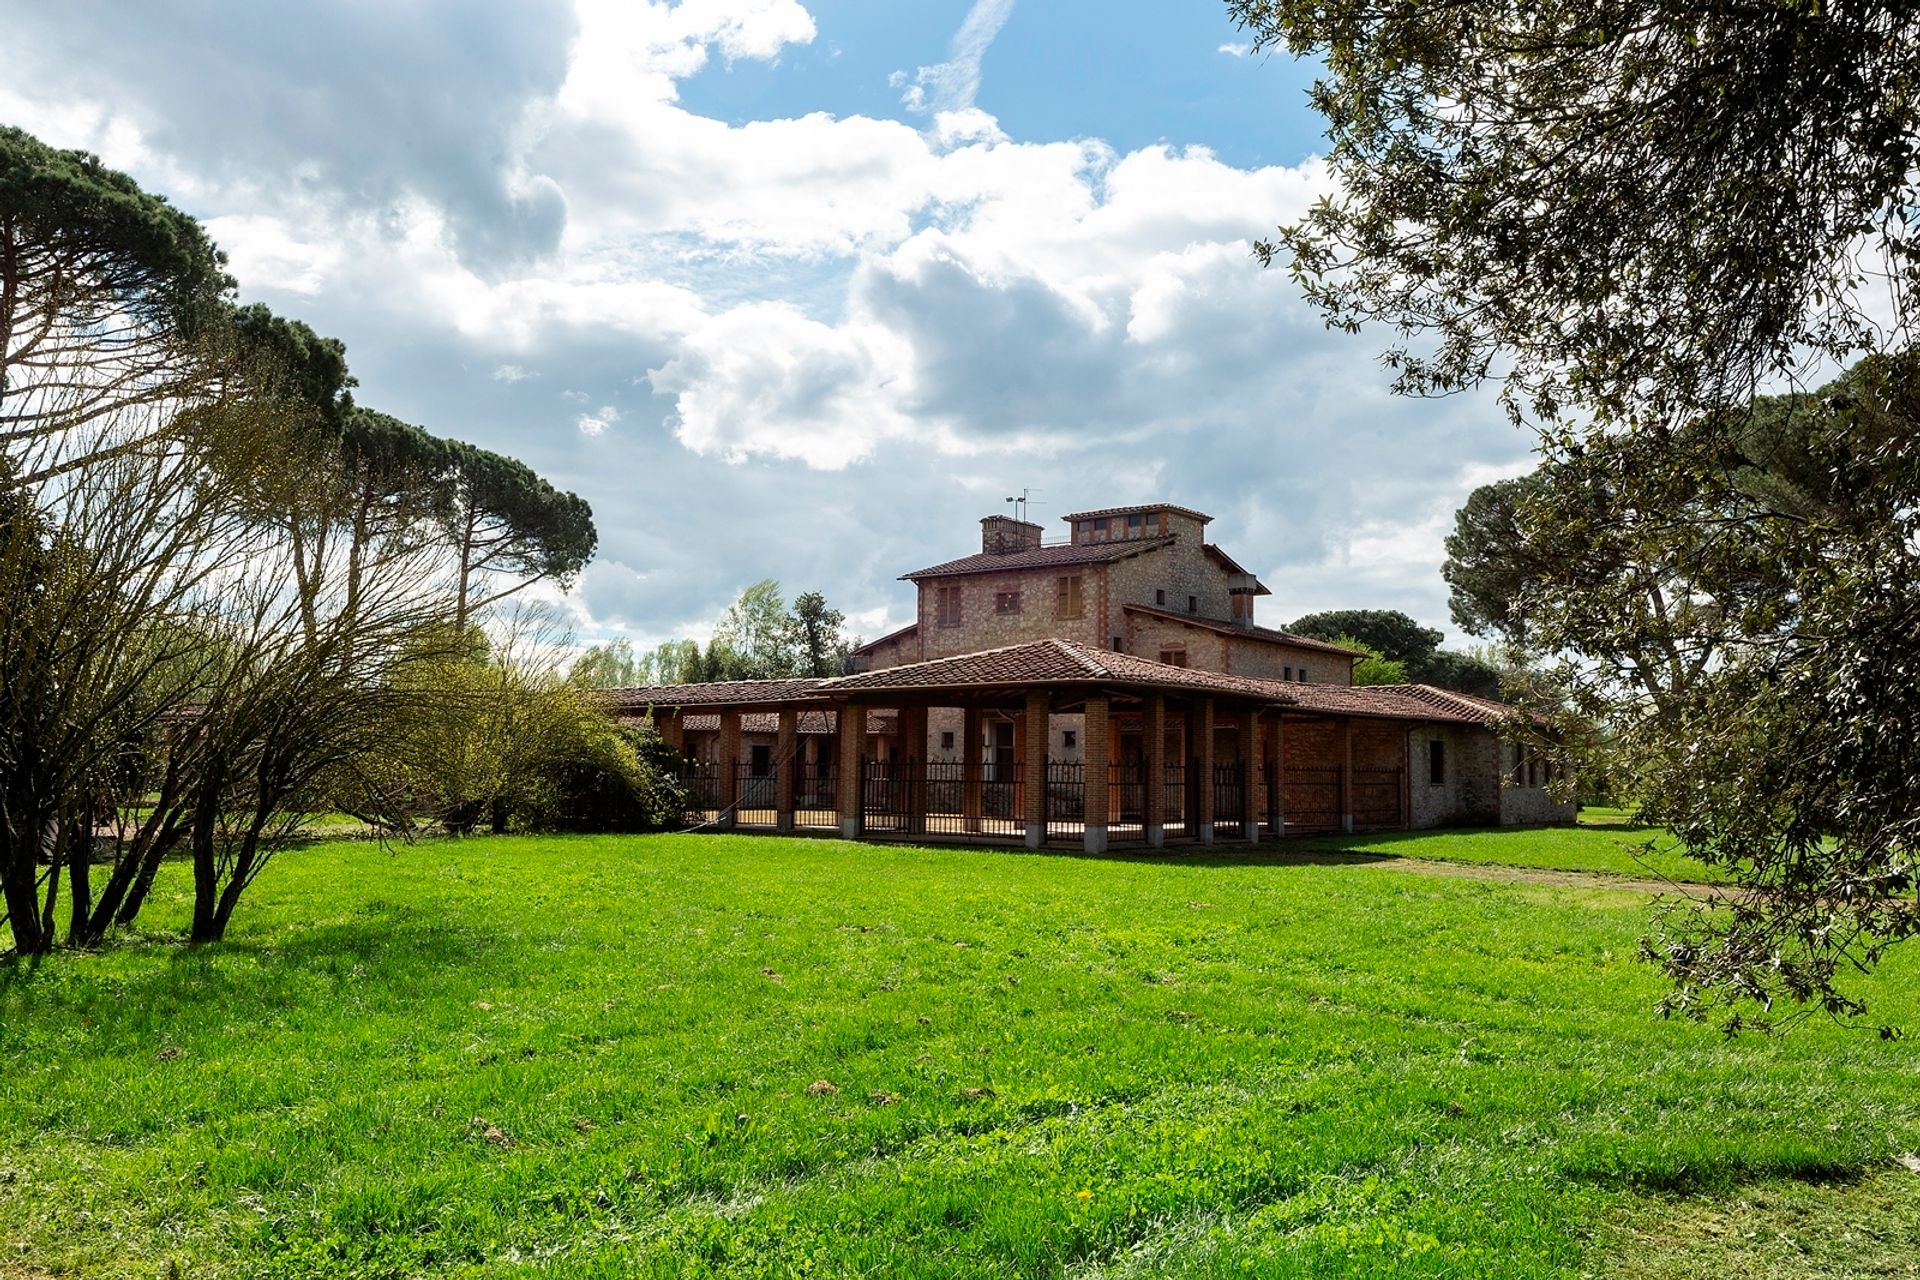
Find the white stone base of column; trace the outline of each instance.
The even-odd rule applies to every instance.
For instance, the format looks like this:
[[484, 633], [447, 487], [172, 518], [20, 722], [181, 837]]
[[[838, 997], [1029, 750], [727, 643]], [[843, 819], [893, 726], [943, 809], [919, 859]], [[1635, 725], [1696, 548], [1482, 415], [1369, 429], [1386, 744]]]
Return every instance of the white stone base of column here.
[[1025, 830], [1025, 846], [1031, 850], [1038, 850], [1045, 844], [1045, 824], [1027, 823]]
[[1101, 854], [1108, 850], [1108, 828], [1104, 825], [1089, 825], [1083, 828], [1083, 848], [1086, 853]]
[[1251, 844], [1260, 844], [1261, 836], [1261, 827], [1259, 822], [1250, 820], [1243, 825], [1244, 841]]
[[849, 840], [857, 840], [860, 836], [860, 822], [858, 818], [841, 818], [840, 825], [842, 837]]
[[1350, 835], [1354, 829], [1354, 820], [1351, 814], [1342, 815], [1342, 831]]
[[1165, 846], [1165, 830], [1163, 824], [1151, 824], [1145, 827], [1145, 837], [1147, 842], [1151, 847], [1160, 848]]
[[1211, 846], [1215, 841], [1214, 824], [1204, 822], [1197, 824], [1198, 841], [1201, 845]]

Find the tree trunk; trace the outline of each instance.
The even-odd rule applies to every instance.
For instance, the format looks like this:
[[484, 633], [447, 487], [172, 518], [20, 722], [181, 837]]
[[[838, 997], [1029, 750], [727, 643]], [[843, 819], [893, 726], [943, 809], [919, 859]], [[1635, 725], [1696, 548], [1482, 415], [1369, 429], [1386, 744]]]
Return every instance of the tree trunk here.
[[42, 938], [37, 893], [37, 839], [21, 840], [10, 824], [0, 823], [0, 889], [4, 894], [6, 914], [13, 934], [16, 950], [22, 954], [40, 954], [49, 946]]
[[493, 833], [497, 835], [506, 833], [509, 825], [509, 810], [505, 798], [496, 796], [490, 803], [490, 826]]
[[218, 941], [214, 923], [218, 894], [218, 865], [216, 853], [217, 827], [217, 794], [210, 787], [197, 806], [191, 843], [194, 885], [194, 907], [189, 939], [194, 943]]
[[90, 946], [94, 943], [89, 926], [92, 903], [90, 884], [90, 867], [93, 848], [93, 830], [91, 825], [74, 824], [68, 844], [70, 915], [68, 946]]

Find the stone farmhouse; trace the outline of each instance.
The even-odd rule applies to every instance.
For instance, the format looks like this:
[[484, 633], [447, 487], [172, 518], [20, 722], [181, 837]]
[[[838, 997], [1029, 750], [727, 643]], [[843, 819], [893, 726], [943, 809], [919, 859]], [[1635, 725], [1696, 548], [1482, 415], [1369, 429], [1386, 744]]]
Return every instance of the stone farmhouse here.
[[617, 715], [650, 722], [689, 758], [689, 803], [696, 818], [731, 828], [1078, 846], [1095, 853], [1117, 845], [1207, 844], [1313, 832], [1572, 821], [1573, 809], [1548, 795], [1551, 761], [1501, 736], [1516, 711], [1495, 701], [1423, 685], [1353, 687], [1354, 651], [1254, 624], [1254, 600], [1270, 590], [1207, 536], [1208, 515], [1162, 502], [1071, 514], [1066, 539], [1049, 543], [1040, 525], [995, 514], [982, 520], [980, 551], [902, 575], [918, 591], [915, 622], [856, 649], [846, 676], [612, 690]]

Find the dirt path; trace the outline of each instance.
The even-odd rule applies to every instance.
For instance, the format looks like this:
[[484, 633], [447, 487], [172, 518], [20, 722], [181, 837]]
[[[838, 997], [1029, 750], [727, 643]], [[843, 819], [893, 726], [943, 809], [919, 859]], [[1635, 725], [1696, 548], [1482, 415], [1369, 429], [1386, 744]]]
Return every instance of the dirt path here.
[[1608, 889], [1657, 895], [1708, 889], [1708, 885], [1631, 877], [1605, 872], [1519, 867], [1509, 865], [1459, 862], [1399, 856], [1355, 858], [1354, 864], [1368, 867], [1444, 877], [1561, 887]]

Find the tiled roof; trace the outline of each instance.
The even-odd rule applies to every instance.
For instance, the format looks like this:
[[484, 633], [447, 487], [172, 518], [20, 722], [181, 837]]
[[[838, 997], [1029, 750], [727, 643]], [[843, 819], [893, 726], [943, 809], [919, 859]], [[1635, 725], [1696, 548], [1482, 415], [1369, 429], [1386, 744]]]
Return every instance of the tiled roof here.
[[1123, 610], [1166, 619], [1203, 629], [1306, 649], [1357, 658], [1365, 655], [1344, 647], [1293, 633], [1257, 626], [1244, 626], [1228, 621], [1201, 617], [1146, 605], [1125, 604]]
[[874, 651], [881, 646], [901, 639], [917, 631], [919, 624], [916, 621], [861, 645], [851, 651], [855, 654], [866, 654]]
[[[1417, 721], [1491, 725], [1514, 714], [1514, 709], [1495, 701], [1424, 685], [1354, 687], [1275, 680], [1180, 667], [1062, 639], [1052, 638], [837, 678], [729, 682], [607, 691], [618, 709], [634, 714], [647, 707], [748, 706], [773, 702], [818, 703], [835, 694], [922, 690], [983, 689], [1029, 686], [1113, 686], [1233, 698], [1312, 713]], [[830, 707], [802, 707], [801, 732], [831, 732], [838, 715]], [[778, 715], [769, 711], [743, 714], [743, 732], [775, 733]], [[681, 721], [689, 729], [718, 728], [718, 713], [695, 713]]]
[[984, 572], [1010, 571], [1115, 561], [1162, 548], [1175, 540], [1172, 536], [1091, 544], [1070, 544], [1034, 548], [998, 554], [980, 553], [901, 575], [901, 581]]
[[1051, 638], [838, 678], [826, 690], [833, 693], [902, 689], [934, 689], [1041, 684], [1122, 684], [1268, 700], [1290, 688], [1284, 683], [1174, 666], [1116, 651], [1104, 650], [1066, 639]]
[[1169, 503], [1144, 503], [1071, 513], [1061, 518], [1069, 522], [1083, 519], [1093, 519], [1153, 511], [1167, 510], [1209, 523], [1213, 517], [1191, 509]]
[[1520, 709], [1497, 700], [1423, 684], [1372, 686], [1379, 691], [1419, 701], [1423, 704], [1483, 723], [1490, 723], [1522, 714]]
[[629, 709], [656, 706], [668, 707], [723, 704], [728, 705], [790, 701], [814, 694], [828, 681], [823, 678], [793, 678], [619, 688], [601, 691], [601, 695], [618, 709]]

